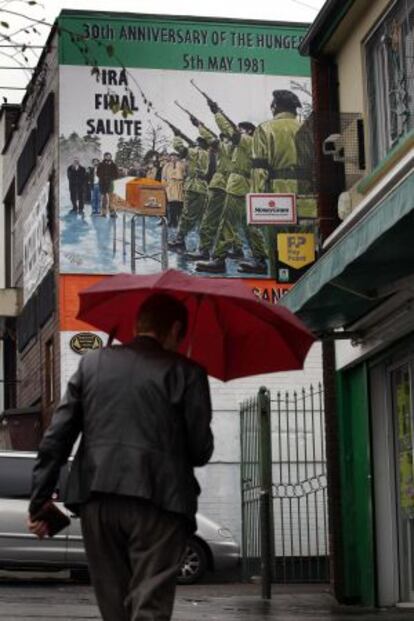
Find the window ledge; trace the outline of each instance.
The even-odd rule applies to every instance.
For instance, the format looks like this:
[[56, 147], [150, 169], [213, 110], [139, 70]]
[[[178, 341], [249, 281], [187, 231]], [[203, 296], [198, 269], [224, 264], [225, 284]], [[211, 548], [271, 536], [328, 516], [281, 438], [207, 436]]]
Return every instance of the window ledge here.
[[0, 289], [0, 317], [16, 317], [19, 315], [21, 308], [21, 289], [13, 288]]
[[403, 179], [412, 173], [414, 169], [414, 148], [410, 148], [399, 161], [392, 166], [374, 186], [373, 188], [352, 211], [348, 216], [331, 234], [323, 243], [324, 250], [331, 246], [341, 237], [347, 233], [352, 228], [357, 225], [359, 221], [363, 219], [370, 210], [374, 208], [380, 202], [403, 181]]
[[411, 130], [387, 155], [374, 170], [359, 183], [356, 188], [359, 193], [364, 195], [368, 193], [395, 165], [400, 160], [407, 154], [410, 149], [414, 147], [414, 130]]

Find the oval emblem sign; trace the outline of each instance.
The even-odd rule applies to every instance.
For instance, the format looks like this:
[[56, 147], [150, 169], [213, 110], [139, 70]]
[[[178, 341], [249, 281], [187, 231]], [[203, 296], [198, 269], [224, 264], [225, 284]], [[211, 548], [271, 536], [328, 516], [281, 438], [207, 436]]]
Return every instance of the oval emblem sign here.
[[103, 347], [103, 342], [101, 338], [97, 335], [93, 333], [87, 332], [76, 333], [71, 339], [70, 342], [70, 347], [74, 352], [78, 354], [82, 354], [89, 350], [99, 349]]

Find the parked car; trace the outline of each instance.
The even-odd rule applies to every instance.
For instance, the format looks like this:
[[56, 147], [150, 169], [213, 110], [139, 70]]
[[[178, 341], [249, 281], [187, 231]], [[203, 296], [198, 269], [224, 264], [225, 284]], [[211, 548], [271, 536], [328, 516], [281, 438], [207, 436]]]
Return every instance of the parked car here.
[[[71, 517], [71, 524], [64, 530], [52, 538], [38, 539], [27, 531], [26, 521], [31, 482], [31, 476], [36, 453], [28, 452], [0, 451], [0, 569], [39, 568], [51, 570], [70, 569], [76, 572], [87, 569], [87, 562], [84, 549], [79, 519], [68, 511], [58, 499], [66, 486], [68, 467], [62, 468], [58, 485], [55, 493], [57, 506]], [[239, 546], [234, 540], [231, 532], [200, 514], [197, 514], [198, 531], [189, 539], [178, 582], [184, 584], [190, 584], [199, 580], [207, 570], [220, 571], [236, 567], [240, 558]]]

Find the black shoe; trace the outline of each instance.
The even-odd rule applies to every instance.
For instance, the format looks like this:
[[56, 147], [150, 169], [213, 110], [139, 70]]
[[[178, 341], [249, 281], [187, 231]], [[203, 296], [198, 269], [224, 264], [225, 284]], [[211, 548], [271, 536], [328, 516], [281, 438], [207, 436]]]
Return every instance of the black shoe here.
[[180, 253], [184, 253], [186, 250], [185, 242], [181, 240], [176, 240], [172, 241], [168, 241], [168, 249], [171, 251]]
[[185, 253], [184, 258], [191, 261], [209, 261], [210, 256], [208, 251], [207, 251], [197, 250], [199, 251]]
[[242, 249], [241, 248], [239, 249], [234, 249], [230, 251], [227, 252], [227, 257], [233, 259], [239, 260], [244, 258], [244, 254]]
[[241, 262], [238, 267], [238, 272], [245, 273], [266, 274], [268, 270], [266, 260], [264, 259], [253, 258], [252, 260], [246, 261]]
[[196, 271], [200, 272], [221, 273], [226, 272], [226, 266], [225, 259], [221, 258], [217, 258], [209, 261], [203, 261], [196, 264]]

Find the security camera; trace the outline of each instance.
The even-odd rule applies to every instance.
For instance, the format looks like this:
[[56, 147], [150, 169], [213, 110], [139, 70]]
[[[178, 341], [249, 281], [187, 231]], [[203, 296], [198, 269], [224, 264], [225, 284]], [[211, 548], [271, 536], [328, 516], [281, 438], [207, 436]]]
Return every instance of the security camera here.
[[324, 140], [323, 145], [323, 154], [332, 156], [335, 161], [344, 161], [344, 151], [343, 138], [341, 134], [331, 134]]

